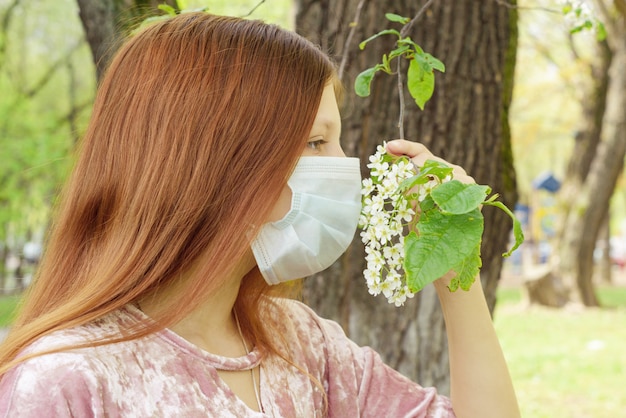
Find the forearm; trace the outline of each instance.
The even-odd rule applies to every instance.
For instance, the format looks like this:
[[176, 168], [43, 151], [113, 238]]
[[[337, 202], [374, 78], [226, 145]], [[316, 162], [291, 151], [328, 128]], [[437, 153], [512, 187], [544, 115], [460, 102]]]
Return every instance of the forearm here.
[[441, 303], [447, 330], [449, 349], [451, 380], [451, 398], [455, 413], [460, 418], [514, 418], [520, 416], [518, 404], [505, 360], [493, 326], [480, 281], [477, 279], [468, 292], [460, 290], [452, 293], [446, 287], [448, 280], [444, 277], [434, 283]]

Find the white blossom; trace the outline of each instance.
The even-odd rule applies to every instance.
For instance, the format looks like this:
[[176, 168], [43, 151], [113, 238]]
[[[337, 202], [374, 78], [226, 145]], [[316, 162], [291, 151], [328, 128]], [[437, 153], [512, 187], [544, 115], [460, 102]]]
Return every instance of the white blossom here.
[[376, 296], [382, 293], [390, 303], [400, 307], [410, 298], [414, 296], [407, 284], [403, 268], [405, 254], [404, 237], [408, 230], [407, 226], [413, 224], [416, 213], [415, 206], [429, 195], [432, 188], [444, 181], [449, 181], [453, 176], [447, 176], [443, 181], [435, 177], [425, 184], [419, 185], [408, 191], [399, 189], [402, 183], [416, 174], [414, 166], [407, 157], [392, 157], [387, 154], [384, 145], [379, 145], [374, 155], [370, 156], [367, 166], [370, 170], [371, 177], [362, 181], [362, 212], [359, 223], [362, 230], [360, 234], [362, 241], [365, 245], [367, 267], [363, 274], [370, 294]]
[[362, 187], [361, 194], [364, 195], [369, 195], [373, 192], [375, 187], [372, 179], [371, 178], [367, 178], [362, 181]]

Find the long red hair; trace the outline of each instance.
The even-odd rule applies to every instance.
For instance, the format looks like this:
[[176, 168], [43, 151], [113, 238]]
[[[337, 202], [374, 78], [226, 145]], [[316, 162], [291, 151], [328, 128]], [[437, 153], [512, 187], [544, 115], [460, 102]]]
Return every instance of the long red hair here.
[[[99, 87], [91, 120], [79, 149], [76, 165], [62, 194], [40, 268], [25, 297], [22, 307], [9, 336], [0, 349], [0, 374], [15, 366], [17, 354], [34, 340], [56, 330], [84, 324], [120, 308], [174, 282], [193, 265], [198, 265], [184, 290], [150, 329], [144, 329], [120, 339], [134, 338], [178, 322], [212, 292], [222, 285], [225, 275], [248, 250], [251, 236], [268, 216], [301, 153], [315, 117], [324, 86], [334, 77], [334, 66], [325, 54], [299, 35], [262, 22], [200, 13], [188, 13], [151, 25], [131, 38], [116, 54]], [[273, 338], [260, 308], [262, 296], [270, 291], [256, 268], [243, 280], [236, 306], [244, 331], [260, 348], [274, 351]]]

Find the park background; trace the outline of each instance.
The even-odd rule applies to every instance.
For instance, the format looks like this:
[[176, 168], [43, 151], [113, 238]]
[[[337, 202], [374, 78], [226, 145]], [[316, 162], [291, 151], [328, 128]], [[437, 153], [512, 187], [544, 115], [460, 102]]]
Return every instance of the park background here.
[[[624, 342], [626, 338], [626, 188], [622, 171], [625, 147], [609, 147], [609, 154], [621, 154], [621, 163], [611, 187], [610, 199], [603, 203], [590, 181], [594, 174], [590, 166], [577, 185], [570, 170], [577, 156], [604, 155], [599, 149], [610, 140], [611, 128], [589, 127], [589, 120], [604, 106], [598, 126], [606, 119], [625, 130], [626, 107], [621, 122], [603, 116], [611, 107], [611, 99], [602, 90], [614, 91], [608, 72], [626, 52], [611, 42], [611, 36], [626, 35], [622, 1], [585, 2], [484, 0], [483, 10], [475, 11], [464, 1], [434, 1], [422, 19], [432, 29], [465, 18], [463, 13], [445, 18], [445, 7], [487, 15], [487, 7], [497, 9], [492, 18], [507, 16], [493, 27], [508, 26], [506, 40], [516, 39], [511, 105], [506, 109], [510, 127], [510, 144], [516, 190], [501, 192], [524, 222], [527, 241], [511, 258], [491, 268], [496, 285], [492, 285], [494, 321], [510, 368], [524, 417], [594, 417], [621, 416], [626, 407]], [[0, 236], [2, 296], [0, 307], [1, 326], [8, 326], [21, 290], [28, 285], [44, 237], [54, 197], [71, 164], [71, 152], [86, 125], [97, 82], [95, 62], [79, 14], [79, 0], [0, 0]], [[324, 315], [337, 319], [357, 341], [374, 345], [393, 366], [420, 382], [447, 389], [445, 347], [438, 334], [423, 334], [424, 325], [404, 320], [411, 315], [439, 324], [428, 288], [412, 305], [392, 313], [368, 295], [350, 312], [322, 305], [321, 298], [340, 306], [345, 299], [330, 297], [313, 289], [308, 296]], [[344, 28], [320, 37], [312, 36], [322, 47], [337, 52], [349, 34], [359, 6], [363, 7], [360, 20], [365, 37], [388, 26], [383, 16], [386, 11], [412, 16], [427, 2], [361, 1], [328, 3], [279, 0], [253, 1], [199, 1], [184, 1], [186, 8], [207, 7], [210, 12], [263, 19], [306, 32], [316, 27]], [[591, 223], [584, 218], [595, 198], [606, 211], [595, 234], [583, 234], [577, 249], [593, 262], [593, 269], [586, 283], [572, 265], [561, 268], [564, 255], [560, 251], [578, 238], [564, 233]], [[159, 14], [158, 2], [118, 0], [117, 8], [140, 11], [125, 14], [126, 21], [139, 21], [147, 15]], [[353, 73], [375, 64], [376, 52], [358, 56], [359, 32], [349, 46]], [[388, 330], [360, 334], [356, 319], [361, 305], [385, 321], [365, 321]], [[348, 131], [363, 131], [362, 125], [351, 123], [358, 99], [347, 97]], [[390, 328], [408, 335], [402, 342], [379, 340]], [[427, 40], [419, 30], [413, 40], [438, 48], [431, 39], [445, 36], [433, 30]], [[379, 133], [379, 140], [396, 137], [395, 120], [386, 120], [387, 130]], [[595, 128], [599, 148], [579, 148]], [[328, 281], [335, 272], [331, 267], [330, 272], [311, 279], [312, 284]], [[454, 70], [437, 77], [436, 92], [444, 78], [455, 78]], [[511, 176], [494, 161], [497, 178]], [[347, 96], [353, 96], [350, 77], [346, 77]], [[468, 39], [455, 40], [461, 46], [476, 34], [467, 32]], [[508, 242], [508, 225], [499, 234]], [[608, 26], [606, 41], [597, 37]], [[421, 141], [419, 131], [407, 135]], [[368, 148], [352, 153], [372, 153]], [[365, 287], [363, 280], [351, 285]], [[579, 215], [570, 222], [572, 212]], [[436, 96], [430, 106], [437, 106]]]

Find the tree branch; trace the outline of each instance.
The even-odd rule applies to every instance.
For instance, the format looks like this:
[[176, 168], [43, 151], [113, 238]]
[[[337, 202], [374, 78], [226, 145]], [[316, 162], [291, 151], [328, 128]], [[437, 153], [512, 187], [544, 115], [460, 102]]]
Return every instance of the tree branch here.
[[416, 23], [435, 0], [428, 0], [418, 11], [414, 17], [408, 23], [404, 25], [400, 33], [402, 39], [403, 38], [407, 36], [408, 36], [408, 32], [412, 29], [413, 25]]
[[397, 61], [397, 85], [399, 96], [399, 118], [398, 122], [399, 136], [400, 139], [404, 139], [404, 118], [405, 106], [404, 97], [403, 78], [401, 68], [402, 59], [398, 58]]
[[261, 5], [265, 3], [265, 0], [261, 0], [245, 15], [242, 16], [240, 17], [245, 18], [251, 16]]
[[626, 0], [614, 0], [614, 4], [616, 8], [621, 14], [624, 19], [626, 19]]
[[19, 4], [21, 0], [14, 0], [6, 9], [2, 18], [0, 25], [0, 32], [1, 30], [0, 39], [0, 67], [5, 63], [4, 56], [6, 52], [8, 29], [15, 10]]
[[21, 87], [18, 82], [17, 89], [21, 94], [27, 98], [31, 98], [37, 94], [41, 89], [47, 85], [54, 75], [59, 68], [67, 63], [71, 57], [74, 52], [81, 46], [84, 39], [81, 38], [78, 42], [65, 53], [62, 57], [57, 60], [47, 69], [45, 73], [31, 88]]
[[[397, 61], [397, 85], [399, 97], [399, 117], [398, 126], [400, 139], [404, 139], [404, 121], [405, 105], [404, 96], [403, 77], [401, 69], [402, 60], [398, 56]], [[422, 16], [429, 7], [433, 4], [435, 0], [428, 0], [418, 11], [414, 17], [406, 24], [402, 28], [400, 32], [400, 39], [407, 37], [411, 29], [414, 25]]]
[[342, 58], [338, 70], [338, 75], [339, 81], [343, 81], [343, 76], [347, 62], [349, 54], [349, 48], [355, 33], [358, 26], [360, 16], [361, 12], [366, 0], [360, 0], [357, 6], [354, 19], [350, 24], [351, 28], [345, 41], [344, 46], [342, 52]]

